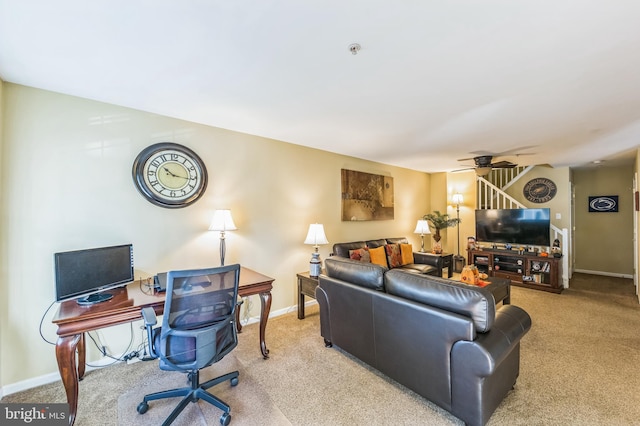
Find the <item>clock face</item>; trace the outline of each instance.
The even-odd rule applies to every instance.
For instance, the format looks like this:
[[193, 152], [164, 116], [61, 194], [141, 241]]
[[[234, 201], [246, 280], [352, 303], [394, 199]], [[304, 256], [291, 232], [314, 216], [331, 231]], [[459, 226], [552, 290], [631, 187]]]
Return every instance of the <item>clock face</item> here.
[[145, 148], [137, 157], [134, 162], [132, 172], [135, 185], [141, 194], [149, 201], [162, 207], [171, 208], [178, 208], [187, 206], [198, 200], [204, 194], [207, 184], [207, 174], [205, 165], [199, 157], [190, 149], [176, 143], [159, 143]]
[[542, 203], [550, 201], [556, 194], [557, 188], [554, 182], [546, 178], [535, 178], [526, 183], [523, 189], [523, 194], [527, 200], [536, 203]]

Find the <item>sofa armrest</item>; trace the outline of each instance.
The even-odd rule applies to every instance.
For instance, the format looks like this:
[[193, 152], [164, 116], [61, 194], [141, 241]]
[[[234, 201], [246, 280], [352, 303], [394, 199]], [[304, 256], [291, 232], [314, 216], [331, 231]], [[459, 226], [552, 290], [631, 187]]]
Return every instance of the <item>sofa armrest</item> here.
[[329, 313], [329, 302], [328, 297], [324, 289], [318, 286], [315, 291], [315, 297], [317, 302], [319, 306], [320, 314], [320, 333], [323, 338], [325, 342], [325, 346], [330, 347], [332, 339], [331, 334], [330, 320]]
[[459, 341], [454, 344], [451, 353], [452, 413], [469, 425], [484, 425], [506, 395], [513, 387], [519, 374], [520, 356], [520, 340], [527, 333], [531, 326], [531, 318], [525, 311], [515, 305], [505, 305], [497, 311], [495, 323], [489, 332], [479, 334], [474, 341]]
[[441, 270], [443, 260], [441, 256], [436, 256], [429, 253], [423, 252], [413, 252], [414, 259], [414, 263], [419, 264], [424, 264], [433, 266]]
[[455, 344], [452, 350], [452, 366], [459, 368], [463, 365], [468, 372], [478, 377], [485, 377], [492, 374], [495, 370], [516, 346], [531, 327], [531, 317], [522, 309], [513, 305], [501, 306], [496, 313], [495, 321], [490, 331], [486, 333], [480, 333], [473, 342], [461, 341]]

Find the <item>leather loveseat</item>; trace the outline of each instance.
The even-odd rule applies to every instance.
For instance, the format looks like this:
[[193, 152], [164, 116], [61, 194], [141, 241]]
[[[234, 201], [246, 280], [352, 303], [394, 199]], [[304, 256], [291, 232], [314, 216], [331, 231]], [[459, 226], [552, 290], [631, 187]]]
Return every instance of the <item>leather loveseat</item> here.
[[[399, 237], [397, 238], [386, 238], [373, 240], [342, 243], [334, 244], [332, 255], [344, 258], [353, 258], [354, 253], [362, 249], [370, 250], [383, 247], [385, 254], [388, 260], [391, 254], [387, 254], [387, 249], [392, 246], [399, 249], [400, 245], [409, 243], [406, 237]], [[436, 276], [441, 275], [442, 265], [438, 264], [443, 260], [440, 257], [431, 255], [430, 253], [412, 252], [412, 260], [400, 265], [395, 265], [386, 259], [386, 267], [392, 269], [398, 267], [416, 273]]]
[[[484, 425], [509, 391], [513, 388], [519, 374], [520, 340], [531, 328], [531, 317], [518, 306], [502, 304], [498, 309], [492, 293], [487, 287], [479, 287], [443, 278], [413, 273], [398, 269], [389, 270], [377, 265], [333, 256], [325, 260], [325, 273], [320, 275], [316, 295], [320, 310], [321, 334], [327, 346], [335, 345], [448, 411], [469, 425]], [[504, 279], [494, 278], [496, 285], [509, 285]]]

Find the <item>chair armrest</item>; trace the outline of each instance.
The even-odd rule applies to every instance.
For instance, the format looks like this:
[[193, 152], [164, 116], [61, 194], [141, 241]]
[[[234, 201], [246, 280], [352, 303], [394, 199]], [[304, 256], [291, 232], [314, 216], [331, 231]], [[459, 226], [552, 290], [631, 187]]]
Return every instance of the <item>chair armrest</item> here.
[[[157, 324], [157, 317], [153, 308], [151, 307], [144, 307], [141, 312], [147, 333], [148, 346], [149, 350], [149, 357], [145, 356], [145, 360], [155, 359], [159, 357], [154, 346], [153, 337], [153, 326]], [[146, 350], [145, 353], [146, 356]]]
[[441, 264], [443, 260], [441, 256], [432, 255], [432, 254], [424, 252], [414, 252], [414, 263], [419, 264], [424, 264], [433, 266], [438, 268], [442, 268]]
[[146, 308], [142, 308], [142, 315], [145, 325], [145, 327], [152, 327], [157, 324], [157, 317], [153, 308], [151, 307], [144, 307]]

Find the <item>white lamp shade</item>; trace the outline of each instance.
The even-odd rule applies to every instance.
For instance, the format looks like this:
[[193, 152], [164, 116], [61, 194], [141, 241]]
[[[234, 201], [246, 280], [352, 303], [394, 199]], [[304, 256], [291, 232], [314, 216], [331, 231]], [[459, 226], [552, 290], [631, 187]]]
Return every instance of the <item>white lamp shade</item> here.
[[317, 245], [327, 244], [329, 243], [325, 235], [324, 229], [322, 224], [316, 224], [311, 224], [309, 227], [308, 233], [304, 242], [304, 244]]
[[233, 221], [230, 210], [215, 210], [211, 224], [209, 228], [210, 231], [227, 231], [236, 230], [237, 228]]
[[453, 195], [452, 200], [453, 204], [458, 205], [459, 205], [463, 204], [464, 200], [462, 194], [458, 193], [457, 193]]
[[430, 230], [429, 228], [428, 221], [424, 220], [419, 220], [418, 219], [416, 228], [414, 231], [415, 234], [430, 234]]

